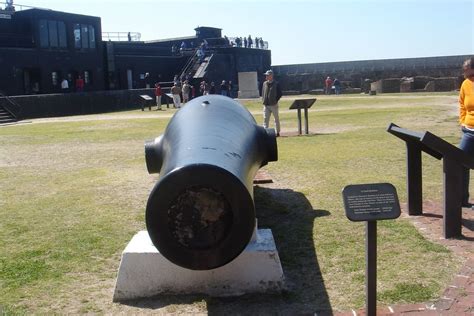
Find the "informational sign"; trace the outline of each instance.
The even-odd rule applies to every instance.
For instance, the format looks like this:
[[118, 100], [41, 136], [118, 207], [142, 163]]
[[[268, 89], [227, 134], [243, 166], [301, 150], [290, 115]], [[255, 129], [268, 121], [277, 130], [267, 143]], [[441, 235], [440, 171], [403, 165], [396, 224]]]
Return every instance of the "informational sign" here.
[[149, 101], [154, 99], [148, 95], [140, 95], [140, 97], [144, 100]]
[[308, 99], [297, 99], [290, 105], [289, 109], [298, 109], [311, 108], [311, 106], [315, 103], [317, 99], [315, 98], [312, 98]]
[[343, 190], [343, 197], [346, 215], [351, 221], [374, 221], [379, 220], [394, 219], [399, 217], [401, 212], [396, 189], [392, 184], [386, 183], [379, 183], [375, 184], [348, 185]]

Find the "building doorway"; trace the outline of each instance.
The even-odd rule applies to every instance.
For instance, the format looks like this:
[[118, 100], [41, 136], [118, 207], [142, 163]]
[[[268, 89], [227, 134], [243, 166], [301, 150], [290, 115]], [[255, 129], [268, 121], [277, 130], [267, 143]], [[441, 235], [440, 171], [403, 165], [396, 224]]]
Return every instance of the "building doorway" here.
[[25, 94], [39, 93], [40, 91], [41, 74], [40, 69], [36, 68], [27, 68], [23, 70], [23, 89]]
[[131, 69], [127, 69], [127, 79], [128, 89], [133, 89], [133, 74]]

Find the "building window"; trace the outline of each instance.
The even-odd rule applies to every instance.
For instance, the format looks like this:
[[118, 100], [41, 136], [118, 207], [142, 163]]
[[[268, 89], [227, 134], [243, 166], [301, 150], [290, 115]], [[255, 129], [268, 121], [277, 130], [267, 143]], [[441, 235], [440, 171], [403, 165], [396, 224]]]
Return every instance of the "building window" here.
[[59, 47], [62, 48], [67, 48], [67, 36], [66, 27], [64, 22], [58, 22], [58, 29], [59, 43]]
[[74, 24], [74, 28], [75, 48], [78, 49], [94, 49], [96, 48], [96, 44], [95, 29], [92, 25], [80, 24]]
[[96, 47], [95, 30], [93, 26], [89, 25], [88, 27], [89, 41], [89, 46], [91, 49], [95, 49]]
[[88, 26], [86, 25], [81, 25], [81, 32], [82, 44], [82, 48], [89, 48], [89, 41], [88, 30]]
[[57, 86], [58, 84], [58, 73], [56, 72], [52, 72], [51, 74], [52, 82], [53, 86]]
[[40, 33], [40, 46], [41, 48], [45, 48], [49, 47], [49, 41], [48, 28], [48, 24], [47, 20], [40, 20], [40, 25], [39, 29]]
[[58, 22], [49, 20], [48, 22], [49, 40], [50, 47], [58, 47], [58, 34], [57, 23]]
[[74, 24], [74, 31], [75, 47], [76, 49], [80, 49], [82, 47], [81, 42], [81, 28], [80, 24]]
[[87, 85], [91, 84], [91, 79], [90, 72], [88, 71], [84, 71], [84, 83]]
[[61, 21], [49, 20], [40, 20], [39, 24], [40, 40], [40, 48], [67, 48], [67, 39], [66, 28], [65, 23]]

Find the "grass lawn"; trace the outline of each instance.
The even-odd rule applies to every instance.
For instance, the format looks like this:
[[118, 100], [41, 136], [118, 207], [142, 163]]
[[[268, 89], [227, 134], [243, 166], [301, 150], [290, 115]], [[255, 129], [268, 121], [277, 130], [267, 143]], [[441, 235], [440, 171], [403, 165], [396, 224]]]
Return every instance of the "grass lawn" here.
[[[161, 135], [174, 110], [159, 112], [128, 111], [110, 114], [40, 120], [0, 128], [0, 312], [24, 313], [134, 313], [150, 311], [189, 313], [199, 312], [240, 313], [310, 313], [330, 309], [337, 311], [364, 306], [365, 230], [364, 224], [350, 222], [344, 215], [341, 191], [346, 184], [389, 182], [395, 185], [402, 203], [406, 202], [405, 143], [385, 131], [390, 122], [415, 130], [429, 130], [454, 144], [459, 142], [460, 130], [457, 124], [457, 97], [455, 93], [399, 94], [371, 96], [320, 96], [310, 112], [310, 130], [316, 135], [278, 138], [279, 160], [266, 166], [276, 183], [255, 187], [255, 198], [259, 226], [272, 228], [289, 288], [281, 295], [251, 295], [235, 298], [209, 298], [204, 296], [162, 297], [123, 304], [112, 303], [112, 295], [121, 253], [135, 232], [145, 229], [144, 214], [148, 195], [159, 176], [147, 174], [144, 158], [144, 141]], [[378, 222], [378, 301], [380, 305], [408, 302], [422, 302], [436, 298], [461, 265], [462, 259], [455, 256], [445, 248], [424, 239], [407, 219]], [[423, 163], [424, 199], [442, 201], [442, 162], [424, 155]], [[281, 102], [281, 122], [283, 133], [297, 130], [296, 112], [286, 110], [293, 99], [285, 97]], [[243, 101], [260, 124], [262, 119], [260, 102]]]

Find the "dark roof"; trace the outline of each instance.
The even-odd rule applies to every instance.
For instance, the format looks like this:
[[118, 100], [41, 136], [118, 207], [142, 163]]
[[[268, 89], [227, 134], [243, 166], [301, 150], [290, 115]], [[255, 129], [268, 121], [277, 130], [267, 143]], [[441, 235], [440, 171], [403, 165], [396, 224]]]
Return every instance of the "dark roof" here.
[[203, 29], [210, 30], [223, 30], [220, 28], [211, 27], [203, 26], [199, 26], [194, 29], [195, 31]]

